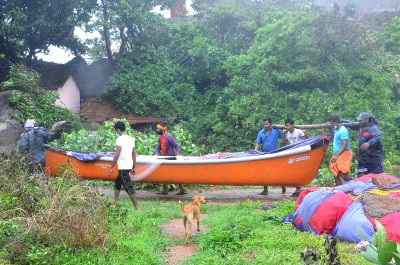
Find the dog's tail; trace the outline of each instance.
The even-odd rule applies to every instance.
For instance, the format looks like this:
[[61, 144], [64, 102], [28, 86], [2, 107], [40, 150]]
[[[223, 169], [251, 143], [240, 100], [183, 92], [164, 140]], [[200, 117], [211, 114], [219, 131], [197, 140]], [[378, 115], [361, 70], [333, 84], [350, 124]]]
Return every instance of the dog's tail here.
[[184, 211], [184, 205], [180, 200], [179, 203], [181, 206], [182, 213], [186, 213]]

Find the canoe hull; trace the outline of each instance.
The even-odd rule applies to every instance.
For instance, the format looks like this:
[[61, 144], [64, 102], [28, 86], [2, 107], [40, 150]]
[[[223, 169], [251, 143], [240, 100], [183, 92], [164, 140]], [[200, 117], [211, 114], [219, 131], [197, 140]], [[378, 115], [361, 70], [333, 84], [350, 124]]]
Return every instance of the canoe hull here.
[[[136, 173], [132, 180], [136, 182], [151, 183], [207, 184], [222, 185], [260, 185], [283, 186], [302, 186], [310, 183], [318, 171], [327, 149], [329, 141], [323, 141], [319, 145], [311, 147], [307, 149], [293, 153], [274, 155], [276, 156], [267, 155], [263, 157], [240, 159], [218, 159], [197, 161], [185, 160], [177, 160], [173, 161], [165, 160], [145, 159], [137, 158]], [[111, 158], [109, 161], [99, 160], [87, 162], [83, 162], [64, 153], [54, 151], [50, 149], [46, 149], [46, 172], [51, 175], [58, 175], [64, 171], [60, 165], [68, 165], [70, 169], [74, 171], [78, 177], [86, 179], [98, 179], [111, 181], [115, 179], [117, 175], [117, 171], [116, 166], [111, 177], [107, 176], [111, 165]]]

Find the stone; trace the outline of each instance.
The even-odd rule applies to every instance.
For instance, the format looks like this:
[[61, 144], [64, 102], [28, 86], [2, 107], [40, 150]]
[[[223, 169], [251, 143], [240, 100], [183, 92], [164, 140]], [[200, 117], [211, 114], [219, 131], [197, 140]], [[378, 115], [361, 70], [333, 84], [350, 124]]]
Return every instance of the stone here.
[[23, 131], [23, 128], [19, 121], [15, 120], [9, 120], [1, 121], [0, 119], [0, 152], [15, 151], [18, 149], [18, 142]]
[[48, 129], [49, 135], [49, 139], [50, 141], [53, 140], [60, 138], [63, 132], [68, 133], [70, 133], [72, 129], [68, 122], [66, 121], [59, 121], [52, 125], [52, 127]]
[[23, 131], [23, 125], [18, 121], [12, 118], [12, 114], [14, 113], [14, 109], [10, 108], [8, 104], [8, 99], [10, 92], [8, 91], [0, 92], [0, 152], [4, 152], [16, 150], [18, 149], [18, 142]]

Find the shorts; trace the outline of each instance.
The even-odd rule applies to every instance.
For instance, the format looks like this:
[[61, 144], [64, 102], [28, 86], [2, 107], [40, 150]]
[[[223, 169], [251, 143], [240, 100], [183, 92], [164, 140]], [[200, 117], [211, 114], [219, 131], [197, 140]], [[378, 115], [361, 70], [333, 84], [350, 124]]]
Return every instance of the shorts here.
[[360, 163], [359, 161], [357, 168], [357, 175], [359, 176], [367, 174], [377, 174], [384, 173], [384, 168], [383, 163], [370, 164], [364, 163]]
[[131, 196], [135, 194], [135, 190], [134, 189], [133, 184], [129, 175], [129, 174], [131, 170], [118, 170], [118, 177], [115, 179], [114, 184], [114, 188], [120, 192], [122, 185], [130, 197]]

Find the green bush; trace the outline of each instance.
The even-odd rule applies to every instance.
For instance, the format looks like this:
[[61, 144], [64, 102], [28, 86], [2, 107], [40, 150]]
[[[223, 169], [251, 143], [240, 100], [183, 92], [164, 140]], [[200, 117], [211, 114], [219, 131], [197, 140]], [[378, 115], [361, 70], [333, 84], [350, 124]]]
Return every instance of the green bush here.
[[69, 122], [72, 128], [81, 128], [82, 126], [79, 117], [77, 116], [69, 110], [55, 105], [54, 103], [58, 96], [57, 92], [49, 92], [40, 87], [40, 77], [38, 73], [28, 69], [22, 65], [11, 65], [11, 67], [9, 79], [2, 84], [2, 89], [12, 90], [7, 103], [15, 109], [14, 117], [22, 123], [23, 123], [28, 119], [35, 119], [42, 127], [49, 127], [59, 121], [65, 121]]
[[[136, 146], [136, 153], [144, 155], [154, 155], [157, 145], [159, 135], [155, 131], [151, 131], [144, 133], [132, 130], [132, 129], [126, 119], [115, 119], [113, 123], [112, 121], [106, 121], [101, 128], [96, 131], [94, 135], [89, 134], [86, 130], [81, 130], [73, 132], [69, 134], [66, 133], [62, 134], [61, 138], [52, 142], [52, 145], [63, 148], [80, 151], [95, 152], [100, 152], [115, 151], [115, 143], [117, 136], [114, 129], [114, 122], [119, 120], [124, 122], [126, 126], [126, 130], [127, 134], [135, 138]], [[181, 155], [199, 155], [204, 154], [204, 146], [196, 146], [193, 142], [192, 135], [186, 131], [179, 125], [176, 125], [167, 131], [174, 136], [181, 148]]]

